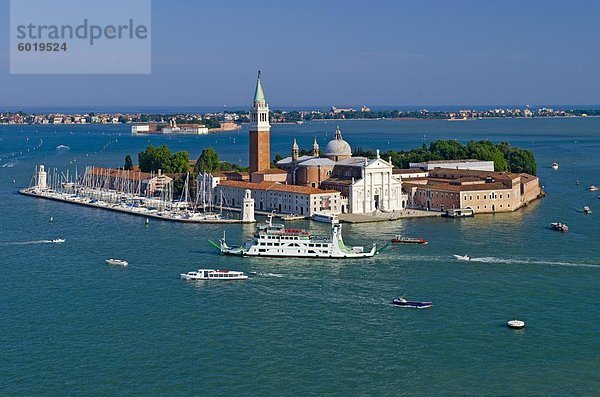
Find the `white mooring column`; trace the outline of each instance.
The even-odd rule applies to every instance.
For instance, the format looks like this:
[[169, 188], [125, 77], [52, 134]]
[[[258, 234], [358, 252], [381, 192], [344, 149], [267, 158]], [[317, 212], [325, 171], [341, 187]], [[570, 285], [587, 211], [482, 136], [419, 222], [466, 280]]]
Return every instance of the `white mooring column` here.
[[251, 196], [251, 190], [246, 189], [242, 208], [242, 223], [255, 223], [254, 208], [255, 200]]

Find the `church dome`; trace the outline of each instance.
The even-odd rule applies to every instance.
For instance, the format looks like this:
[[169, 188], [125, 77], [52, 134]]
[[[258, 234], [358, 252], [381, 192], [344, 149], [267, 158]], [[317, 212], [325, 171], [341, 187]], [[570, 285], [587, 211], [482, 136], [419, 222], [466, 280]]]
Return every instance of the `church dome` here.
[[342, 139], [340, 128], [339, 130], [339, 126], [336, 131], [335, 138], [329, 142], [326, 146], [325, 151], [325, 155], [329, 157], [330, 156], [346, 156], [350, 157], [352, 155], [352, 151], [350, 145]]

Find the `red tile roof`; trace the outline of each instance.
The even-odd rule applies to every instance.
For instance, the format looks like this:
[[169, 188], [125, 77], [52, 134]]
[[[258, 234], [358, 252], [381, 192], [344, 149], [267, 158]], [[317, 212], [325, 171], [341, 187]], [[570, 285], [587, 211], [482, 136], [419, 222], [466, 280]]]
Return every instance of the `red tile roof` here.
[[287, 174], [287, 171], [281, 169], [275, 168], [270, 168], [272, 169], [267, 169], [262, 171], [258, 171], [253, 173], [254, 174], [264, 175], [269, 174]]
[[265, 181], [258, 183], [239, 181], [225, 180], [220, 183], [221, 186], [232, 187], [254, 190], [268, 190], [284, 192], [304, 194], [315, 194], [336, 193], [340, 193], [335, 190], [324, 190], [307, 186], [285, 185], [275, 182]]

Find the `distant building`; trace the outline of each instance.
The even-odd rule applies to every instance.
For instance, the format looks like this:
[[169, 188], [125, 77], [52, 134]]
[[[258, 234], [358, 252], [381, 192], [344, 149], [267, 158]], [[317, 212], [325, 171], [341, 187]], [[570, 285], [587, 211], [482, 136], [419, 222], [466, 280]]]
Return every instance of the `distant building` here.
[[430, 161], [415, 163], [409, 163], [409, 167], [413, 169], [421, 169], [429, 171], [438, 168], [450, 169], [465, 170], [470, 170], [487, 171], [494, 172], [494, 161], [484, 161], [473, 159], [467, 159], [465, 160], [442, 160]]
[[142, 124], [138, 125], [133, 125], [131, 128], [131, 133], [134, 134], [142, 133], [146, 133], [150, 132], [150, 125], [146, 124]]
[[163, 127], [160, 131], [164, 134], [171, 134], [194, 135], [204, 135], [208, 134], [209, 130], [205, 125], [199, 124], [185, 124], [177, 125], [176, 120], [172, 119], [167, 127]]
[[352, 108], [338, 108], [334, 106], [332, 106], [331, 109], [331, 113], [335, 114], [339, 114], [345, 112], [355, 112], [356, 110]]

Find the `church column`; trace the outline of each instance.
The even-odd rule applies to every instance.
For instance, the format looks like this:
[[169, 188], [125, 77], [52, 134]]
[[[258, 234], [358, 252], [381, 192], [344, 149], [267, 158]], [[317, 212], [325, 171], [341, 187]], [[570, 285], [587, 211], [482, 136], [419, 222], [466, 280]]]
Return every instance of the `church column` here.
[[[388, 177], [388, 208], [386, 209], [391, 210], [392, 208], [392, 171], [390, 171], [387, 173]], [[396, 206], [397, 205], [394, 205], [394, 209]]]

